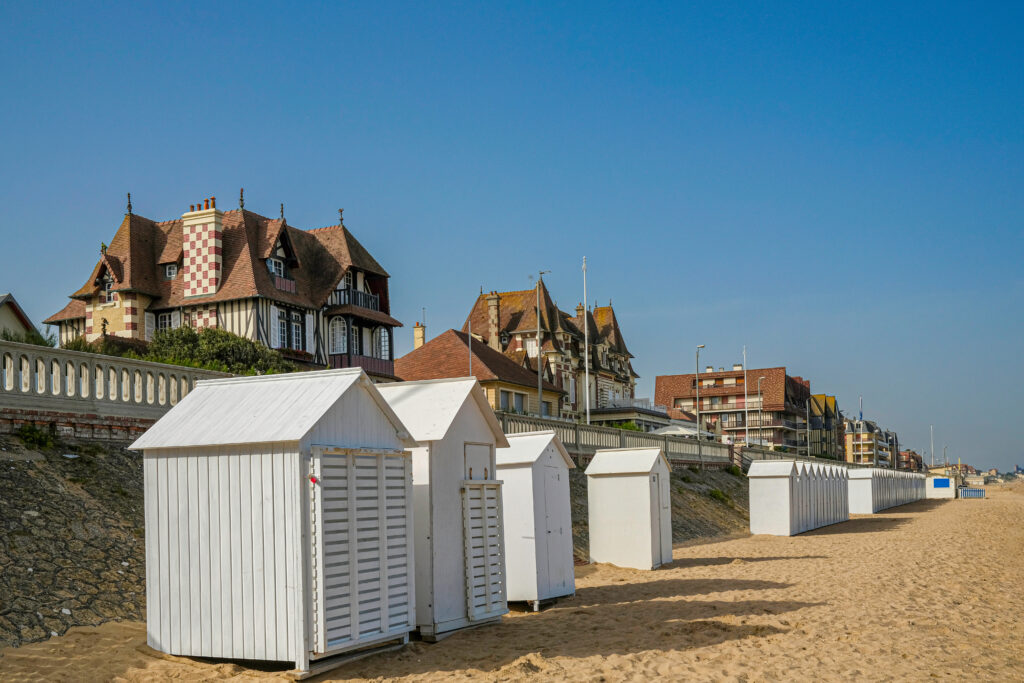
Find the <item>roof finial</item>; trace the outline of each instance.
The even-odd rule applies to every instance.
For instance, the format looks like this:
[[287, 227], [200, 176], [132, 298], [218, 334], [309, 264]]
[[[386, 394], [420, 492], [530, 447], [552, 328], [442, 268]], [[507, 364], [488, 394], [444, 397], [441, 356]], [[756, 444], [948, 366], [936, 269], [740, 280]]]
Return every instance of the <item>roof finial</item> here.
[[343, 224], [343, 213], [344, 209], [339, 207], [338, 211], [339, 215], [339, 226], [341, 227], [345, 226]]
[[240, 191], [239, 202], [239, 206], [240, 210], [245, 208], [244, 207], [244, 188], [241, 188]]
[[280, 205], [280, 219], [284, 221], [284, 204], [283, 201]]
[[130, 192], [128, 193], [127, 194], [127, 214], [130, 215], [132, 214], [132, 209], [131, 196]]

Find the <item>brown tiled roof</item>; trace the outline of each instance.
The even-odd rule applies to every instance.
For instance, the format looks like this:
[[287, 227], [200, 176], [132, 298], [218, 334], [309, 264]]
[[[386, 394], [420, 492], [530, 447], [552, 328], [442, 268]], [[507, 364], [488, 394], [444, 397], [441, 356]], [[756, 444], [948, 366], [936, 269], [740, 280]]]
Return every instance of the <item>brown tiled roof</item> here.
[[396, 327], [403, 327], [402, 323], [385, 313], [348, 304], [337, 306], [332, 306], [326, 309], [325, 313], [328, 315], [341, 315], [350, 314], [365, 319]]
[[[751, 397], [757, 397], [757, 378], [764, 375], [765, 379], [761, 383], [761, 391], [765, 410], [780, 411], [785, 409], [785, 389], [787, 378], [785, 367], [747, 369], [747, 394]], [[660, 405], [673, 406], [676, 398], [693, 398], [695, 394], [693, 386], [694, 373], [675, 375], [664, 375], [655, 377], [655, 391], [654, 402]], [[700, 387], [700, 397], [743, 395], [744, 385], [737, 385], [714, 387]], [[709, 373], [701, 372], [699, 378], [704, 379], [735, 377], [744, 377], [742, 369]]]
[[[182, 219], [157, 222], [132, 214], [125, 217], [106, 252], [96, 264], [87, 282], [72, 297], [88, 298], [98, 292], [100, 275], [105, 270], [115, 278], [115, 291], [139, 291], [155, 298], [149, 308], [155, 310], [199, 303], [211, 303], [259, 296], [308, 308], [320, 308], [349, 267], [353, 267], [387, 278], [387, 273], [343, 225], [305, 231], [289, 226], [284, 219], [270, 219], [249, 211], [237, 209], [224, 212], [222, 222], [222, 275], [218, 291], [210, 296], [185, 299], [183, 295], [183, 270], [172, 280], [164, 280], [160, 264], [180, 262]], [[295, 293], [279, 290], [263, 261], [283, 234], [299, 265], [290, 272], [295, 282]], [[381, 298], [384, 309], [388, 308], [386, 291]], [[67, 308], [49, 319], [65, 315]]]
[[672, 419], [691, 422], [696, 422], [696, 416], [693, 414], [683, 410], [668, 406], [666, 411], [669, 417]]
[[610, 304], [605, 307], [596, 307], [593, 312], [594, 320], [600, 336], [606, 340], [610, 347], [623, 354], [632, 357], [625, 344], [612, 307]]
[[85, 319], [85, 302], [79, 299], [71, 299], [63, 309], [43, 321], [46, 324], [55, 324], [64, 320]]
[[[464, 377], [469, 375], [469, 343], [467, 334], [450, 329], [395, 361], [395, 374], [404, 380], [417, 380]], [[501, 353], [474, 339], [472, 345], [473, 365], [473, 376], [482, 382], [489, 381], [500, 381], [535, 389], [537, 385], [536, 373], [523, 367]], [[542, 387], [547, 391], [564, 393], [556, 386], [545, 380]]]

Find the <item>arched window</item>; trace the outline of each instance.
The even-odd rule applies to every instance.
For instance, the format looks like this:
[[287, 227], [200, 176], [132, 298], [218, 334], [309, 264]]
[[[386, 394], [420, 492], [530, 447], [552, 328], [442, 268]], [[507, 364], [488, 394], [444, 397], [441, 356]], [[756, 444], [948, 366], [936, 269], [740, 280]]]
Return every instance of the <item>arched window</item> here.
[[347, 326], [345, 320], [340, 317], [333, 317], [329, 326], [329, 353], [334, 354], [341, 354], [347, 352]]

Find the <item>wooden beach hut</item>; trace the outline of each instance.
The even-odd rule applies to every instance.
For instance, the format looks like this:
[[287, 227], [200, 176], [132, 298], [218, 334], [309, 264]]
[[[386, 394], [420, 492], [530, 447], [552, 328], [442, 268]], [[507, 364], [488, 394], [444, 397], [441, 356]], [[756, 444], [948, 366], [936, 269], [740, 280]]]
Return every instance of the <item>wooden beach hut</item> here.
[[510, 447], [497, 449], [497, 474], [503, 482], [503, 498], [507, 595], [509, 602], [529, 602], [537, 611], [541, 603], [575, 594], [572, 526], [570, 509], [569, 472], [575, 465], [554, 430], [506, 435]]
[[396, 383], [377, 385], [382, 395], [409, 430], [417, 445], [412, 451], [416, 534], [416, 624], [423, 639], [436, 640], [457, 630], [498, 620], [507, 610], [504, 570], [504, 544], [501, 483], [496, 476], [495, 449], [509, 445], [479, 383], [473, 377]]
[[670, 466], [661, 448], [603, 449], [597, 452], [585, 471], [588, 481], [588, 513], [591, 562], [611, 562], [618, 566], [649, 570], [672, 561], [671, 497], [670, 492]]
[[748, 471], [749, 491], [749, 521], [751, 533], [784, 536], [794, 535], [802, 531], [800, 516], [802, 491], [797, 480], [798, 469], [794, 461], [766, 461], [752, 462]]
[[413, 537], [410, 447], [416, 443], [361, 369], [352, 369], [203, 381], [130, 447], [144, 451], [147, 641], [156, 650], [183, 656], [294, 662], [297, 671], [306, 673], [322, 668], [326, 659], [393, 643], [404, 643], [414, 626]]

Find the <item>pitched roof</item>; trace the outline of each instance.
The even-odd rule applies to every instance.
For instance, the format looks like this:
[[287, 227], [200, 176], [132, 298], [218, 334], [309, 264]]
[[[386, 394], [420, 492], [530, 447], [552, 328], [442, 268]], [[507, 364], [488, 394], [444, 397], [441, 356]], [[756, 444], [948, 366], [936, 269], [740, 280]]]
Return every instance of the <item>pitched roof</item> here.
[[342, 396], [357, 385], [363, 388], [392, 423], [404, 444], [411, 447], [416, 445], [405, 427], [362, 370], [357, 368], [276, 375], [198, 381], [195, 388], [129, 447], [134, 450], [275, 442], [291, 442], [301, 440]]
[[421, 443], [444, 439], [454, 423], [457, 415], [467, 400], [473, 400], [495, 438], [498, 449], [507, 445], [505, 435], [478, 382], [473, 378], [447, 378], [440, 379], [377, 384], [378, 390], [406, 426], [415, 440]]
[[11, 307], [15, 315], [21, 322], [27, 330], [36, 329], [27, 315], [18, 303], [12, 294], [8, 293], [0, 294], [0, 308], [6, 305]]
[[71, 299], [62, 310], [50, 316], [43, 321], [46, 324], [55, 324], [64, 320], [85, 319], [85, 302], [79, 299]]
[[587, 476], [617, 474], [646, 474], [654, 470], [659, 459], [663, 461], [666, 467], [670, 470], [671, 468], [661, 448], [628, 448], [626, 449], [610, 449], [598, 450], [585, 471]]
[[606, 340], [610, 347], [623, 354], [632, 357], [625, 344], [613, 309], [610, 303], [604, 307], [594, 307], [593, 316], [600, 336]]
[[554, 430], [542, 430], [544, 431], [526, 432], [507, 435], [508, 448], [496, 448], [496, 464], [498, 468], [535, 463], [549, 446], [553, 444], [568, 468], [573, 469], [575, 465], [561, 441]]
[[[203, 304], [259, 296], [308, 308], [320, 308], [350, 267], [385, 277], [389, 275], [344, 226], [338, 225], [306, 231], [292, 227], [283, 219], [271, 219], [247, 210], [237, 209], [222, 213], [222, 265], [221, 282], [216, 293], [202, 298]], [[85, 299], [99, 292], [101, 274], [108, 273], [114, 278], [114, 291], [136, 291], [154, 297], [149, 309], [172, 308], [188, 304], [183, 295], [183, 270], [171, 281], [163, 278], [162, 264], [178, 262], [182, 256], [182, 222], [180, 218], [158, 223], [133, 213], [125, 216], [109, 246], [97, 262], [85, 284], [70, 296]], [[289, 245], [299, 265], [289, 273], [295, 281], [295, 293], [278, 289], [264, 262], [280, 238]], [[47, 320], [56, 322], [78, 312], [78, 307], [67, 308]], [[382, 296], [382, 303], [386, 305], [386, 296]]]
[[[395, 375], [405, 380], [418, 380], [463, 377], [468, 376], [469, 364], [469, 338], [467, 334], [450, 329], [395, 361]], [[481, 381], [500, 381], [535, 389], [537, 385], [536, 373], [526, 369], [478, 340], [472, 342], [472, 376]], [[564, 393], [556, 386], [545, 380], [542, 387], [546, 391]]]

